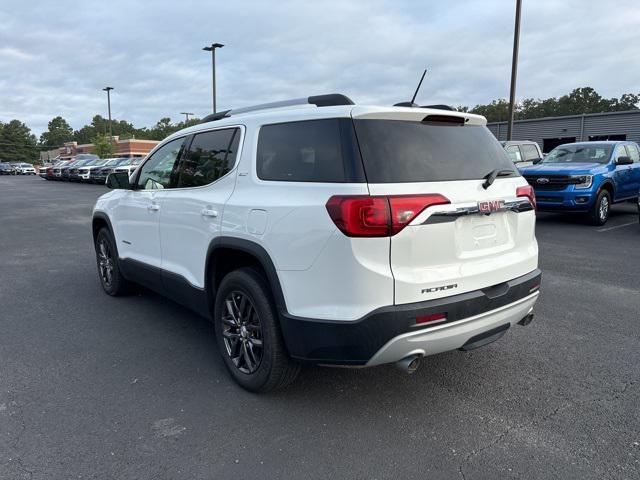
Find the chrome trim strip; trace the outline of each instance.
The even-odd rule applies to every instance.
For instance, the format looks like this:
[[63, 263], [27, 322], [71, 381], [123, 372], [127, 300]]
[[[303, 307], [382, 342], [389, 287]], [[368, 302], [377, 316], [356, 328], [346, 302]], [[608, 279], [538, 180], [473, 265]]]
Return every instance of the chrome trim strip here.
[[534, 210], [528, 199], [518, 199], [516, 200], [505, 201], [503, 206], [499, 209], [488, 213], [481, 212], [477, 203], [461, 206], [459, 206], [452, 210], [435, 210], [421, 225], [444, 223], [455, 221], [459, 217], [471, 215], [490, 215], [495, 212], [510, 211], [518, 213]]

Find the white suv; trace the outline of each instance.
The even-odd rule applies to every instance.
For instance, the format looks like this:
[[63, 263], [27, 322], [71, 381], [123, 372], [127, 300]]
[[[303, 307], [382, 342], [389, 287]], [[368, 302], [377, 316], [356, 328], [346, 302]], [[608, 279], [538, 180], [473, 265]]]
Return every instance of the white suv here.
[[292, 382], [302, 361], [325, 365], [368, 366], [395, 363], [411, 373], [424, 356], [455, 349], [470, 350], [499, 338], [513, 323], [529, 324], [540, 286], [533, 191], [487, 128], [484, 117], [434, 108], [358, 106], [345, 96], [334, 94], [219, 113], [205, 118], [201, 124], [173, 134], [155, 148], [129, 178], [125, 173], [111, 173], [106, 184], [115, 189], [99, 198], [93, 212], [93, 231], [100, 279], [107, 294], [122, 295], [132, 283], [142, 284], [190, 307], [213, 321], [221, 354], [234, 379], [246, 389], [263, 392]]

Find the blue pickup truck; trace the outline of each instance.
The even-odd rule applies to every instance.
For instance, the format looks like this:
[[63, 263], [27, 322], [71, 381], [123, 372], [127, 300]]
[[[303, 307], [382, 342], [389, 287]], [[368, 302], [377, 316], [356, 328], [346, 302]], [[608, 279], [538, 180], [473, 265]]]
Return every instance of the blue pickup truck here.
[[615, 203], [638, 198], [640, 187], [640, 149], [636, 143], [625, 141], [609, 141], [605, 142], [583, 142], [560, 145], [553, 150], [543, 159], [535, 165], [520, 169], [521, 173], [534, 189], [539, 211], [566, 212], [578, 212], [587, 214], [591, 223], [595, 225], [604, 225], [608, 219], [611, 205]]

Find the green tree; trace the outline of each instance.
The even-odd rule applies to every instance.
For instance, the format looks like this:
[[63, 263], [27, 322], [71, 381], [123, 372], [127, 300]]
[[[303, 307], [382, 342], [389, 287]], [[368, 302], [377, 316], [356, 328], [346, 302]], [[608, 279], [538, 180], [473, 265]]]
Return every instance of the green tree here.
[[31, 132], [29, 128], [21, 121], [15, 119], [1, 125], [0, 132], [0, 156], [4, 161], [33, 163], [37, 161], [39, 155], [37, 147], [36, 137]]
[[101, 158], [105, 158], [113, 154], [114, 150], [113, 145], [110, 141], [108, 136], [102, 135], [96, 135], [92, 140], [93, 146], [92, 153], [93, 153]]
[[64, 118], [60, 116], [57, 116], [48, 123], [48, 130], [42, 133], [40, 137], [40, 144], [50, 148], [62, 146], [66, 142], [72, 141], [73, 137], [73, 130]]
[[[515, 119], [526, 119], [606, 112], [632, 110], [637, 110], [640, 102], [640, 94], [626, 93], [619, 98], [605, 99], [594, 89], [590, 87], [581, 87], [575, 89], [571, 92], [558, 98], [553, 97], [542, 100], [530, 98], [523, 100], [515, 106]], [[508, 100], [500, 99], [484, 105], [477, 105], [471, 109], [459, 106], [458, 111], [468, 111], [486, 116], [488, 122], [504, 121], [508, 120]]]
[[508, 117], [509, 103], [506, 99], [493, 100], [490, 104], [484, 105], [477, 105], [470, 110], [471, 113], [482, 115], [486, 117], [489, 122], [505, 121]]

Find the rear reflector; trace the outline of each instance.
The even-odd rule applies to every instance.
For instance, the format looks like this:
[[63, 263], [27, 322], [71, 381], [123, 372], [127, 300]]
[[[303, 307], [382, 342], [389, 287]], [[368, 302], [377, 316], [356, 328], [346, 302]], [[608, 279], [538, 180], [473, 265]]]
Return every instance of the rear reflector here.
[[368, 196], [334, 196], [329, 199], [326, 205], [327, 210], [335, 225], [346, 235], [352, 237], [380, 237], [393, 236], [399, 232], [424, 210], [431, 206], [451, 203], [447, 198], [439, 194], [425, 194], [422, 195]]
[[436, 313], [432, 314], [416, 317], [416, 324], [435, 323], [439, 323], [447, 320], [446, 313]]
[[530, 184], [525, 186], [517, 187], [516, 194], [517, 197], [526, 197], [534, 208], [535, 210], [537, 207], [535, 193], [533, 188]]

